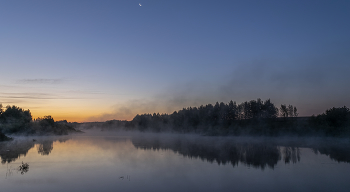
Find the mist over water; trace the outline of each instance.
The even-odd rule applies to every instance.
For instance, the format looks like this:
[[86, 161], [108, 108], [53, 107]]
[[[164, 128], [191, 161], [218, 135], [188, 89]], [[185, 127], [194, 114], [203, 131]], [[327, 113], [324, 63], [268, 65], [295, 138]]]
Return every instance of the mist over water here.
[[[85, 133], [60, 137], [53, 136], [17, 137], [12, 141], [0, 143], [0, 155], [2, 162], [0, 169], [0, 186], [6, 191], [19, 191], [24, 188], [28, 191], [94, 191], [98, 190], [109, 191], [226, 191], [238, 190], [242, 191], [263, 190], [268, 191], [295, 190], [308, 191], [314, 190], [321, 191], [346, 191], [350, 185], [347, 179], [350, 172], [350, 141], [346, 139], [318, 138], [296, 138], [284, 137], [280, 138], [260, 137], [209, 137], [187, 134], [159, 134], [135, 132], [107, 131], [102, 131], [95, 129], [88, 129]], [[20, 167], [27, 163], [29, 167], [22, 173]]]

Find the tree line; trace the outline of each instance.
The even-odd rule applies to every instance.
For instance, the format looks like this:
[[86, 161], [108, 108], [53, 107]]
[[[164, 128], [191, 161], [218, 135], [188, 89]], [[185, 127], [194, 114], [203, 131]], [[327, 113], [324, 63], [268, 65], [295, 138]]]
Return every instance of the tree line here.
[[171, 114], [160, 114], [158, 113], [137, 115], [130, 121], [122, 121], [114, 120], [99, 124], [103, 128], [114, 127], [125, 128], [125, 130], [134, 130], [143, 131], [162, 132], [197, 133], [205, 135], [264, 135], [268, 136], [291, 135], [304, 136], [302, 135], [335, 136], [350, 136], [350, 113], [347, 107], [327, 109], [325, 113], [316, 116], [306, 117], [298, 117], [298, 111], [296, 107], [292, 105], [287, 105], [283, 104], [278, 107], [272, 103], [270, 99], [264, 101], [257, 99], [238, 104], [232, 100], [229, 103], [217, 102], [213, 105], [212, 104], [202, 105], [199, 107], [190, 107], [175, 111]]
[[[303, 135], [334, 136], [350, 136], [350, 114], [349, 110], [346, 106], [338, 108], [334, 107], [325, 111], [325, 113], [316, 116], [306, 117], [298, 117], [298, 112], [296, 106], [283, 104], [277, 107], [269, 99], [264, 101], [259, 99], [238, 103], [231, 101], [227, 103], [217, 102], [213, 105], [212, 104], [202, 105], [198, 107], [190, 107], [175, 111], [171, 114], [161, 114], [157, 113], [136, 115], [131, 121], [125, 121], [113, 120], [104, 122], [84, 123], [84, 127], [98, 127], [104, 129], [118, 129], [144, 131], [161, 132], [196, 133], [204, 135], [264, 135], [269, 136], [290, 135], [305, 136]], [[45, 116], [42, 118], [33, 119], [29, 110], [24, 110], [16, 106], [7, 106], [4, 111], [0, 103], [0, 140], [7, 140], [5, 134], [19, 133], [28, 134], [55, 134], [60, 135], [77, 131], [72, 127], [78, 125], [78, 123], [69, 123], [66, 121], [61, 121], [55, 122], [51, 116]]]
[[[222, 102], [216, 102], [215, 105], [209, 104], [198, 107], [193, 107], [183, 108], [182, 110], [176, 111], [171, 114], [164, 114], [154, 113], [153, 115], [149, 114], [137, 115], [132, 120], [132, 126], [142, 131], [146, 130], [157, 131], [170, 130], [178, 132], [190, 132], [212, 134], [232, 134], [236, 135], [245, 134], [266, 134], [262, 132], [267, 131], [267, 126], [271, 126], [273, 121], [280, 116], [285, 118], [290, 117], [298, 117], [297, 108], [291, 105], [281, 105], [279, 109], [272, 103], [270, 99], [263, 101], [260, 99], [248, 101], [238, 104], [232, 100], [226, 104]], [[262, 128], [264, 126], [264, 131]]]

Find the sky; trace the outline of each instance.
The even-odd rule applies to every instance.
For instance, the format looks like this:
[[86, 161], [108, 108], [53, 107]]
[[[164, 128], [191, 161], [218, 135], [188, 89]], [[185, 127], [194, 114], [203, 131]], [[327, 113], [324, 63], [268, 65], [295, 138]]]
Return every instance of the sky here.
[[317, 115], [332, 107], [350, 106], [349, 94], [350, 70], [350, 1], [295, 0], [257, 1], [250, 0], [244, 1], [225, 0], [217, 1], [178, 0], [174, 1], [156, 0], [120, 0], [116, 1], [64, 0], [18, 0], [12, 1], [0, 0], [0, 102], [3, 106], [14, 105], [31, 111], [33, 118], [50, 115], [55, 119], [81, 122], [114, 120], [131, 120], [136, 114], [151, 113], [169, 113], [189, 106], [193, 107], [218, 102], [228, 103], [231, 99], [239, 103], [259, 98], [263, 100], [270, 99], [275, 105], [290, 104], [298, 108], [299, 116]]

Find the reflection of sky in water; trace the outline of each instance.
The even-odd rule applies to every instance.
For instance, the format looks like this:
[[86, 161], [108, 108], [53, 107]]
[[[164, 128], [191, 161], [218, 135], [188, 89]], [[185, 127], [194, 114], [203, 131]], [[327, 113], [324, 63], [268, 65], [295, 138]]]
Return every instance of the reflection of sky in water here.
[[[264, 191], [344, 191], [350, 187], [348, 180], [350, 173], [350, 164], [342, 162], [338, 163], [325, 155], [316, 154], [309, 148], [299, 148], [299, 153], [295, 153], [293, 164], [293, 158], [286, 164], [284, 156], [290, 152], [282, 152], [289, 149], [282, 147], [277, 147], [281, 151], [279, 159], [274, 166], [265, 168], [250, 166], [245, 162], [240, 161], [234, 166], [229, 163], [220, 165], [200, 159], [201, 153], [196, 154], [198, 158], [182, 155], [183, 151], [175, 152], [171, 147], [173, 142], [179, 142], [177, 139], [173, 140], [167, 138], [156, 140], [157, 146], [152, 143], [153, 139], [104, 136], [89, 137], [83, 136], [74, 136], [70, 139], [61, 142], [56, 140], [52, 144], [52, 149], [49, 154], [43, 153], [41, 144], [45, 142], [50, 150], [49, 140], [38, 140], [26, 154], [8, 164], [0, 164], [0, 181], [1, 191], [84, 191], [251, 191], [255, 190]], [[22, 164], [22, 161], [29, 164], [29, 171], [22, 175], [15, 171], [6, 179], [6, 170], [15, 168]], [[182, 141], [177, 144], [184, 147], [193, 143], [200, 144], [201, 140]], [[241, 149], [248, 151], [241, 145], [236, 145]], [[143, 146], [135, 148], [135, 143]], [[300, 162], [296, 155], [300, 154]], [[219, 145], [216, 143], [210, 143], [210, 145]], [[211, 153], [215, 154], [215, 147]], [[148, 149], [151, 145], [154, 149]]]

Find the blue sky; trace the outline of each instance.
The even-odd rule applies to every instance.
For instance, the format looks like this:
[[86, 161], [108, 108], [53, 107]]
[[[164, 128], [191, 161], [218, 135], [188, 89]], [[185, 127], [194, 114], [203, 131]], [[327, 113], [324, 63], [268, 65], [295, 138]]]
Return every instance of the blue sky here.
[[73, 121], [99, 121], [111, 119], [130, 119], [138, 113], [171, 112], [190, 106], [233, 100], [240, 102], [260, 98], [264, 100], [270, 98], [276, 105], [289, 104], [297, 106], [301, 116], [321, 113], [330, 107], [350, 106], [348, 86], [350, 67], [350, 1], [191, 1], [86, 1], [37, 1], [17, 1], [0, 1], [0, 64], [1, 68], [0, 85], [0, 102], [4, 105], [15, 105], [31, 110], [34, 117], [52, 115], [56, 120], [65, 119]]

